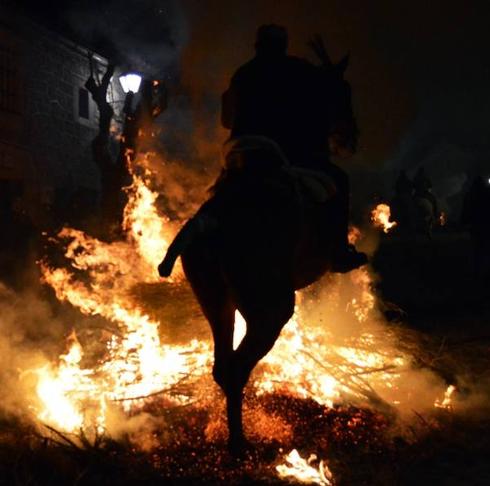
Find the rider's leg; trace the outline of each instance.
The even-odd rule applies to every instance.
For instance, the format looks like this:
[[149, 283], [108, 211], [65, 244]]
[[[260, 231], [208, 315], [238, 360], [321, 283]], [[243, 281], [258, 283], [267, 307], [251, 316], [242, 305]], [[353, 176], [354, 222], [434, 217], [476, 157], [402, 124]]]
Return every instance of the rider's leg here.
[[328, 229], [334, 238], [334, 252], [332, 260], [332, 271], [337, 272], [344, 273], [352, 270], [367, 263], [367, 258], [365, 254], [356, 251], [353, 245], [350, 245], [348, 241], [350, 184], [348, 175], [339, 167], [334, 164], [330, 163], [326, 166], [326, 170], [336, 183], [337, 191], [336, 195], [326, 203], [326, 216], [331, 223]]
[[164, 258], [158, 267], [160, 277], [169, 277], [171, 274], [176, 261], [179, 256], [183, 254], [193, 241], [199, 236], [216, 228], [218, 224], [213, 209], [213, 200], [211, 199], [201, 207], [201, 209], [191, 218], [186, 222], [172, 242], [169, 247]]

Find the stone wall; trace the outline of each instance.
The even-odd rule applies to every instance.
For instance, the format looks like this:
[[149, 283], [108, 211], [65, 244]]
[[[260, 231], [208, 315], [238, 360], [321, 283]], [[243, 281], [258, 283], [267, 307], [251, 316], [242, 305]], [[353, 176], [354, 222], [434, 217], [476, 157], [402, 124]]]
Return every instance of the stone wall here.
[[[6, 127], [15, 121], [20, 127], [12, 134], [0, 129], [0, 144], [4, 147], [20, 147], [28, 156], [21, 163], [24, 167], [24, 176], [30, 197], [42, 201], [47, 198], [56, 199], [57, 204], [65, 205], [76, 192], [92, 193], [95, 199], [100, 188], [99, 171], [92, 158], [91, 142], [97, 133], [98, 116], [96, 107], [89, 94], [88, 117], [79, 117], [79, 90], [83, 88], [90, 73], [87, 49], [72, 42], [26, 19], [0, 11], [0, 42], [4, 38], [9, 40], [19, 58], [20, 81], [22, 95], [19, 104], [19, 113], [0, 113], [0, 117]], [[117, 113], [121, 110], [123, 97], [118, 81], [112, 81], [109, 96]], [[96, 55], [96, 65], [101, 72], [105, 71], [106, 60]]]

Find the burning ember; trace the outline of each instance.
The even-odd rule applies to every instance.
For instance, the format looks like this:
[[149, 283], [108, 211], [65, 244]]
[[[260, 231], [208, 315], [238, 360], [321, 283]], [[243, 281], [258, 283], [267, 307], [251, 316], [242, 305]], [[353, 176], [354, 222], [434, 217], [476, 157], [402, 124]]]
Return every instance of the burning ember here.
[[377, 205], [375, 209], [371, 213], [371, 221], [375, 227], [383, 229], [383, 233], [387, 233], [398, 224], [394, 221], [390, 221], [391, 211], [389, 205], [381, 203]]
[[447, 221], [446, 213], [443, 211], [442, 210], [439, 216], [439, 222], [440, 226], [445, 226]]
[[319, 462], [318, 469], [311, 465], [318, 459], [313, 453], [307, 460], [301, 457], [296, 449], [293, 449], [285, 458], [286, 464], [282, 464], [275, 467], [280, 478], [294, 478], [296, 481], [309, 484], [316, 484], [322, 486], [330, 486], [333, 484], [332, 480], [333, 476], [329, 469], [322, 460]]

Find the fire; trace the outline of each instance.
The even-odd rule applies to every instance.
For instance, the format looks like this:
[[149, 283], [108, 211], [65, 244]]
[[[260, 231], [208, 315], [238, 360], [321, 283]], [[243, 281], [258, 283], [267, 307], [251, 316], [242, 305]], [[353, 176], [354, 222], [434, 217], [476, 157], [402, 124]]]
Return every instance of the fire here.
[[349, 228], [348, 235], [348, 243], [352, 245], [355, 245], [358, 240], [359, 240], [361, 236], [361, 232], [360, 229], [354, 226], [350, 226]]
[[390, 221], [391, 211], [389, 205], [382, 203], [377, 205], [375, 209], [371, 213], [371, 220], [374, 226], [383, 229], [383, 233], [387, 233], [398, 224], [394, 221]]
[[91, 370], [80, 372], [79, 363], [83, 354], [82, 349], [74, 333], [68, 338], [72, 343], [68, 352], [60, 357], [60, 363], [57, 371], [48, 365], [37, 371], [39, 378], [37, 386], [37, 392], [42, 401], [47, 405], [38, 417], [44, 422], [51, 423], [63, 430], [74, 430], [81, 429], [84, 424], [84, 417], [77, 403], [80, 396], [86, 401], [86, 391], [90, 390]]
[[[35, 398], [32, 406], [38, 420], [66, 432], [89, 431], [96, 433], [110, 433], [110, 415], [116, 408], [135, 415], [153, 396], [158, 395], [166, 406], [189, 404], [195, 397], [208, 394], [209, 382], [203, 387], [202, 380], [211, 379], [212, 343], [195, 339], [185, 344], [169, 344], [161, 341], [159, 331], [160, 323], [143, 312], [131, 292], [135, 285], [158, 282], [156, 266], [176, 230], [156, 210], [157, 194], [148, 188], [149, 172], [132, 170], [133, 183], [128, 189], [129, 200], [124, 215], [125, 241], [105, 243], [78, 230], [64, 228], [54, 240], [65, 248], [65, 255], [72, 268], [52, 268], [44, 262], [41, 266], [44, 281], [53, 288], [59, 300], [68, 302], [88, 316], [101, 316], [111, 328], [100, 337], [96, 359], [89, 343], [80, 343], [74, 333], [68, 338], [67, 350], [57, 361], [34, 370], [38, 378]], [[346, 398], [361, 403], [387, 402], [394, 407], [406, 398], [403, 391], [404, 373], [409, 367], [410, 357], [399, 351], [394, 335], [372, 326], [376, 305], [368, 270], [363, 268], [337, 278], [329, 289], [329, 304], [345, 319], [353, 320], [356, 334], [336, 335], [331, 331], [340, 325], [335, 321], [315, 327], [303, 309], [307, 302], [300, 299], [294, 316], [284, 328], [274, 348], [261, 362], [252, 376], [251, 386], [257, 394], [280, 392], [311, 399], [328, 407]], [[233, 349], [238, 347], [246, 332], [246, 322], [236, 313]], [[305, 461], [291, 452], [288, 460], [293, 468]], [[343, 307], [339, 307], [340, 296], [348, 288]], [[178, 278], [169, 285], [179, 285]], [[82, 271], [85, 279], [76, 278]], [[328, 307], [324, 300], [320, 299], [323, 307]]]
[[[84, 271], [89, 277], [88, 282], [78, 281], [72, 272], [64, 268], [51, 269], [45, 262], [41, 264], [44, 281], [52, 287], [60, 301], [68, 301], [86, 315], [101, 316], [114, 324], [115, 333], [105, 341], [105, 357], [90, 367], [82, 365], [83, 350], [74, 333], [69, 338], [69, 352], [60, 356], [57, 366], [50, 364], [35, 371], [39, 377], [37, 392], [40, 403], [34, 407], [41, 421], [68, 432], [95, 428], [98, 433], [104, 431], [110, 404], [119, 403], [127, 411], [141, 404], [142, 398], [158, 393], [168, 392], [178, 385], [184, 375], [196, 379], [209, 372], [211, 353], [209, 343], [195, 340], [184, 346], [162, 344], [159, 335], [159, 324], [142, 313], [128, 295], [134, 285], [141, 282], [157, 282], [159, 278], [156, 269], [157, 263], [172, 237], [172, 230], [158, 214], [155, 205], [157, 195], [148, 188], [143, 178], [133, 174], [133, 183], [128, 189], [129, 200], [124, 215], [124, 226], [127, 232], [127, 240], [107, 244], [77, 230], [65, 228], [56, 236], [60, 243], [66, 241], [65, 254], [74, 269]], [[189, 400], [189, 396], [173, 393], [168, 403], [182, 404]]]
[[452, 402], [452, 396], [456, 390], [456, 387], [453, 385], [449, 385], [444, 394], [444, 398], [442, 400], [436, 399], [434, 403], [434, 407], [448, 410], [452, 410], [453, 407]]
[[294, 449], [284, 458], [287, 463], [276, 466], [276, 470], [280, 478], [292, 478], [299, 482], [311, 484], [316, 484], [322, 486], [331, 486], [333, 483], [333, 475], [322, 459], [319, 463], [318, 468], [316, 468], [311, 464], [318, 459], [313, 453], [307, 460], [301, 457], [296, 449]]

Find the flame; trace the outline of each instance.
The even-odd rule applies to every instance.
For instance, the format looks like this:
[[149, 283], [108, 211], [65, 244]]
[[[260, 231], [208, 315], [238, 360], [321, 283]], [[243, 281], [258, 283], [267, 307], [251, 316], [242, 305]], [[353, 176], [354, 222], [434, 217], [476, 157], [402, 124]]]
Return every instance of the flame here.
[[169, 218], [162, 218], [158, 213], [155, 206], [158, 194], [150, 190], [142, 177], [134, 175], [132, 185], [127, 189], [131, 196], [125, 208], [124, 213], [123, 228], [129, 232], [129, 241], [133, 243], [138, 253], [141, 257], [148, 265], [148, 274], [153, 276], [154, 280], [158, 280], [157, 267], [160, 262], [162, 253], [168, 248], [170, 239], [166, 229], [169, 225]]
[[[166, 406], [189, 404], [197, 397], [208, 396], [209, 382], [202, 384], [211, 379], [212, 345], [209, 341], [195, 339], [185, 344], [162, 343], [159, 332], [160, 323], [143, 312], [131, 291], [136, 284], [157, 282], [156, 265], [176, 231], [156, 210], [157, 194], [149, 189], [150, 172], [144, 168], [145, 160], [132, 161], [128, 159], [129, 164], [141, 163], [140, 170], [130, 170], [134, 182], [127, 188], [129, 201], [124, 213], [124, 227], [128, 235], [124, 241], [105, 243], [79, 230], [64, 228], [54, 240], [65, 248], [65, 255], [72, 268], [52, 268], [45, 263], [40, 264], [44, 281], [52, 287], [59, 301], [67, 301], [86, 315], [103, 317], [112, 327], [101, 337], [96, 360], [89, 343], [81, 344], [74, 333], [68, 338], [67, 351], [56, 361], [34, 370], [38, 378], [33, 406], [37, 419], [66, 432], [89, 431], [102, 434], [108, 430], [110, 414], [117, 408], [135, 415], [153, 396], [158, 395]], [[272, 351], [263, 359], [252, 376], [251, 385], [257, 394], [280, 392], [303, 398], [310, 398], [328, 407], [345, 398], [364, 403], [373, 399], [387, 400], [392, 406], [403, 402], [403, 392], [398, 390], [411, 358], [398, 351], [394, 335], [389, 334], [377, 335], [370, 326], [376, 307], [369, 272], [363, 267], [337, 279], [329, 290], [332, 307], [337, 308], [342, 287], [348, 284], [350, 294], [339, 312], [355, 322], [357, 330], [356, 336], [335, 336], [327, 326], [315, 327], [305, 317], [303, 310], [308, 301], [297, 294], [298, 305], [294, 315], [284, 328]], [[246, 332], [246, 323], [237, 311], [235, 318], [233, 348], [237, 348]], [[85, 275], [83, 280], [76, 277], [81, 271]], [[179, 277], [169, 285], [179, 284]]]
[[311, 484], [316, 484], [322, 486], [331, 486], [333, 483], [333, 476], [327, 465], [321, 460], [317, 469], [311, 463], [317, 460], [317, 456], [313, 454], [307, 460], [301, 457], [296, 449], [293, 449], [289, 454], [284, 457], [286, 464], [281, 464], [275, 467], [280, 478], [293, 478], [299, 482]]
[[[129, 200], [124, 213], [124, 227], [127, 232], [127, 240], [107, 244], [78, 230], [64, 228], [57, 236], [59, 243], [67, 241], [64, 253], [74, 269], [85, 271], [89, 278], [88, 284], [77, 280], [72, 272], [64, 268], [52, 268], [41, 262], [43, 278], [54, 290], [59, 301], [68, 301], [86, 315], [99, 315], [115, 324], [116, 333], [106, 340], [104, 359], [91, 367], [82, 366], [83, 349], [73, 333], [69, 338], [69, 352], [60, 356], [57, 366], [50, 364], [36, 370], [38, 377], [37, 394], [40, 402], [36, 407], [38, 419], [68, 432], [94, 427], [99, 433], [105, 429], [109, 404], [120, 402], [126, 411], [140, 404], [143, 397], [170, 390], [178, 384], [183, 376], [192, 375], [196, 379], [209, 371], [211, 359], [210, 343], [193, 340], [185, 346], [161, 344], [158, 331], [159, 324], [140, 312], [128, 295], [133, 285], [142, 282], [155, 282], [159, 279], [156, 269], [159, 259], [168, 246], [173, 230], [166, 225], [167, 221], [159, 216], [155, 206], [157, 195], [148, 188], [144, 179], [133, 173], [133, 183], [128, 189]], [[173, 393], [170, 402], [182, 404], [189, 401], [189, 397]]]
[[453, 385], [449, 385], [446, 390], [444, 394], [444, 398], [442, 400], [436, 399], [434, 403], [434, 407], [449, 410], [453, 410], [452, 400], [452, 396], [456, 390], [456, 387]]
[[375, 209], [372, 210], [371, 215], [371, 220], [374, 226], [383, 229], [383, 233], [387, 233], [398, 224], [394, 221], [390, 221], [391, 211], [389, 205], [381, 203], [377, 205]]
[[356, 245], [355, 244], [361, 237], [361, 233], [360, 229], [355, 226], [350, 226], [348, 232], [348, 243], [352, 245]]

